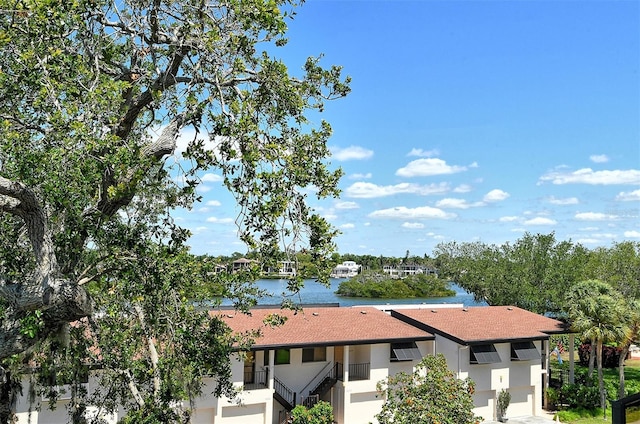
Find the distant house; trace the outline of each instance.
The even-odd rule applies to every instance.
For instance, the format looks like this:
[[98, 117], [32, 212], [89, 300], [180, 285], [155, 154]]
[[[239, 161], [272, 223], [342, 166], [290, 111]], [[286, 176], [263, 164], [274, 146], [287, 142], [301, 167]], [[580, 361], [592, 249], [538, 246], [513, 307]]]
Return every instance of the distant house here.
[[226, 265], [216, 264], [214, 267], [214, 274], [218, 274], [227, 272], [227, 267]]
[[393, 277], [401, 277], [418, 274], [435, 275], [437, 276], [438, 273], [436, 269], [431, 267], [414, 263], [404, 263], [406, 264], [394, 265], [383, 265], [383, 272]]
[[332, 271], [330, 275], [331, 278], [350, 278], [355, 276], [359, 273], [361, 269], [360, 265], [353, 261], [345, 261], [341, 264], [336, 266]]
[[251, 260], [243, 257], [236, 260], [232, 262], [232, 272], [237, 272], [246, 268], [250, 268], [256, 261]]
[[279, 261], [277, 267], [270, 266], [265, 268], [263, 272], [265, 276], [276, 276], [285, 278], [290, 277], [294, 277], [297, 273], [296, 261]]

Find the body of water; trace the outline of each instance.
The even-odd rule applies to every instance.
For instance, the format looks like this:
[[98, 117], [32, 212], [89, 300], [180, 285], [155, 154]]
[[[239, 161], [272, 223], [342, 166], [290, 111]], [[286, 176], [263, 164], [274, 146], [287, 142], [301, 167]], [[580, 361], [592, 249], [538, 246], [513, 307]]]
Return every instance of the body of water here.
[[[335, 294], [342, 279], [330, 279], [330, 287], [325, 286], [312, 280], [306, 280], [304, 287], [299, 294], [291, 298], [294, 302], [308, 304], [331, 303], [337, 303], [341, 306], [366, 305], [395, 304], [414, 304], [418, 303], [441, 304], [462, 304], [465, 306], [483, 306], [487, 303], [474, 301], [473, 296], [455, 284], [451, 283], [451, 288], [456, 292], [455, 296], [448, 297], [426, 298], [394, 299], [376, 299], [343, 297]], [[257, 281], [257, 286], [261, 289], [265, 290], [273, 294], [272, 296], [260, 299], [258, 303], [264, 305], [271, 304], [278, 304], [283, 300], [282, 293], [286, 290], [287, 280], [262, 279]], [[229, 303], [227, 300], [223, 305]]]

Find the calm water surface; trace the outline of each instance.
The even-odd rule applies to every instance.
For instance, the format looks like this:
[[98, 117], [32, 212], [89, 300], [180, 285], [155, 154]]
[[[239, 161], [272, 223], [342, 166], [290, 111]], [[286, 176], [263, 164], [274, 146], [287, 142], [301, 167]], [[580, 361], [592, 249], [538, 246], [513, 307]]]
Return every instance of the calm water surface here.
[[[473, 296], [458, 286], [452, 283], [451, 288], [456, 292], [455, 296], [434, 298], [389, 299], [377, 299], [355, 298], [338, 296], [334, 293], [338, 288], [340, 282], [345, 280], [337, 279], [330, 279], [331, 285], [327, 287], [312, 280], [305, 280], [305, 285], [298, 296], [295, 296], [292, 300], [298, 303], [312, 304], [323, 303], [337, 303], [341, 306], [366, 305], [391, 304], [413, 304], [418, 303], [447, 304], [462, 304], [465, 306], [483, 306], [487, 304], [483, 302], [475, 302]], [[257, 281], [257, 286], [273, 294], [273, 296], [259, 299], [259, 304], [279, 304], [282, 300], [282, 292], [286, 290], [287, 280], [280, 280], [266, 279]], [[231, 303], [227, 301], [223, 301], [223, 305]]]

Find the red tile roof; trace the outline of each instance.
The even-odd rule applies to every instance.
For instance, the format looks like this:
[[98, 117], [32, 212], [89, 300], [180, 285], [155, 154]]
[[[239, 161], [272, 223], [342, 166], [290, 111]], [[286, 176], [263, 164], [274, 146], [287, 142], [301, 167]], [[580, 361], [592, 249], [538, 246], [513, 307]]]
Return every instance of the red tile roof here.
[[560, 333], [567, 333], [568, 331], [562, 322], [530, 312], [520, 308], [511, 306], [479, 306], [481, 307], [426, 309], [405, 309], [391, 312], [393, 316], [432, 333], [441, 335], [462, 344], [467, 344], [481, 342], [497, 342], [521, 339], [547, 339], [549, 334]]
[[[262, 335], [253, 344], [254, 349], [265, 348], [344, 345], [367, 344], [414, 340], [433, 340], [434, 336], [429, 333], [394, 318], [384, 312], [372, 307], [306, 307], [295, 315], [293, 311], [276, 308], [270, 309], [254, 309], [251, 316], [238, 312], [223, 313], [222, 317], [234, 332], [240, 333], [261, 328]], [[286, 315], [287, 320], [283, 325], [276, 327], [266, 326], [262, 321], [270, 314]]]

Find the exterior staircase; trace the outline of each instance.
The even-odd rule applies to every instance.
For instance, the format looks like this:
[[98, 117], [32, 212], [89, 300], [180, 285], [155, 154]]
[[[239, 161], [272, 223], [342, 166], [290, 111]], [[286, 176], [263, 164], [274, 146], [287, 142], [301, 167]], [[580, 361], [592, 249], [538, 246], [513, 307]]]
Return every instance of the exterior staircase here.
[[274, 377], [274, 398], [283, 406], [290, 412], [296, 405], [296, 393], [285, 385], [284, 383], [277, 378]]

